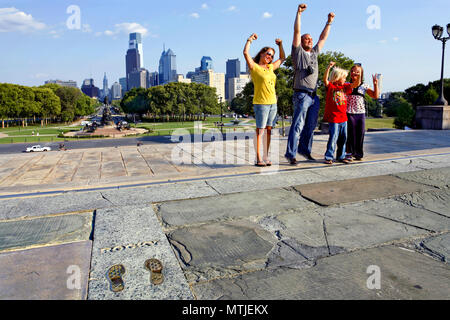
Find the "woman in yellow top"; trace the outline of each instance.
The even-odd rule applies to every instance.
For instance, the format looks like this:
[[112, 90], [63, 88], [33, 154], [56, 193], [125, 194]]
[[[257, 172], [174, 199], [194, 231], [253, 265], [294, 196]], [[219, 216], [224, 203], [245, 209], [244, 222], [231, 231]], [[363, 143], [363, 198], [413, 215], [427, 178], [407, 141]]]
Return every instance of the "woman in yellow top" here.
[[[285, 60], [285, 53], [282, 44], [282, 40], [276, 38], [275, 42], [278, 46], [280, 51], [280, 56], [278, 60], [273, 62], [275, 51], [272, 47], [265, 47], [261, 49], [254, 59], [249, 55], [249, 49], [252, 42], [258, 38], [254, 32], [248, 39], [245, 45], [243, 53], [246, 61], [248, 65], [254, 86], [254, 96], [253, 101], [256, 124], [256, 151], [257, 161], [255, 165], [263, 167], [272, 165], [268, 157], [269, 152], [271, 132], [276, 123], [277, 107], [277, 99], [275, 90], [276, 76], [274, 72]], [[260, 148], [264, 131], [267, 138], [263, 146], [265, 156], [261, 159]]]

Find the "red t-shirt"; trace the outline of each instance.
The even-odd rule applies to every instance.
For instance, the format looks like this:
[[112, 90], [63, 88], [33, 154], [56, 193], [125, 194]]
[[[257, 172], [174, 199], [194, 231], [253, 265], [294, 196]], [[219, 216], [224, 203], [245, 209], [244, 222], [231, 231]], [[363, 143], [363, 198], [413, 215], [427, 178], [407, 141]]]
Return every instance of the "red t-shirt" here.
[[341, 123], [347, 121], [347, 95], [352, 94], [352, 88], [350, 83], [346, 83], [340, 86], [334, 84], [330, 82], [327, 88], [326, 104], [325, 109], [323, 121], [331, 123]]

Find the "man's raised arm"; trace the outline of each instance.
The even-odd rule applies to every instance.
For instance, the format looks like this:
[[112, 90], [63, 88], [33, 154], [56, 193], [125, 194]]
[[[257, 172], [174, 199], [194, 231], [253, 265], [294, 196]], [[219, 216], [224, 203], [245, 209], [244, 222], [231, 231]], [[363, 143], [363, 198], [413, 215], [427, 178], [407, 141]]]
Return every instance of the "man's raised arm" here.
[[300, 4], [298, 7], [298, 9], [294, 25], [294, 31], [293, 46], [296, 47], [300, 46], [301, 42], [301, 14], [306, 10], [307, 6], [306, 4]]
[[322, 49], [324, 46], [329, 34], [330, 28], [331, 25], [335, 17], [335, 14], [333, 13], [329, 13], [327, 23], [320, 36], [318, 43], [319, 51], [322, 51]]

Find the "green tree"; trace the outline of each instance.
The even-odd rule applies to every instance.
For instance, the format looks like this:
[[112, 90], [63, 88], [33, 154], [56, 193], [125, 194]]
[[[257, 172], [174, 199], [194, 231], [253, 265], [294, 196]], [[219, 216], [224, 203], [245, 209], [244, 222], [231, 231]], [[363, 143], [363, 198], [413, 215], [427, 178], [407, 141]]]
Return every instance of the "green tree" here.
[[54, 117], [58, 116], [61, 112], [61, 102], [58, 96], [49, 88], [33, 88], [35, 94], [35, 98], [36, 102], [40, 105], [40, 112], [37, 114], [42, 118], [41, 125], [47, 122], [48, 117]]
[[392, 102], [396, 105], [395, 109], [397, 110], [397, 115], [394, 120], [394, 124], [396, 128], [402, 129], [406, 126], [411, 127], [413, 127], [413, 122], [415, 113], [413, 108], [411, 104], [405, 98], [401, 97]]

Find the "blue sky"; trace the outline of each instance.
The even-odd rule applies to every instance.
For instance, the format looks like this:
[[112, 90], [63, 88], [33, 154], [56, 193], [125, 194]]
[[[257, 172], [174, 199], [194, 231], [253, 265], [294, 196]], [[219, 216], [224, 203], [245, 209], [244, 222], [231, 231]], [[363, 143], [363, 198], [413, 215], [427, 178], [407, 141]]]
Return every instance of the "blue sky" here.
[[[125, 55], [128, 48], [128, 33], [132, 31], [143, 31], [144, 67], [156, 72], [163, 45], [172, 49], [177, 56], [177, 72], [185, 74], [199, 66], [202, 56], [212, 56], [215, 72], [225, 72], [225, 60], [239, 58], [244, 70], [243, 46], [249, 35], [255, 31], [260, 38], [252, 44], [251, 53], [255, 54], [263, 45], [275, 46], [274, 40], [278, 37], [283, 39], [286, 52], [290, 53], [294, 19], [299, 1], [233, 0], [193, 0], [189, 1], [173, 0], [164, 1], [112, 0], [16, 0], [10, 1], [0, 0], [0, 40], [2, 44], [0, 64], [0, 81], [28, 85], [40, 85], [49, 79], [76, 80], [79, 86], [85, 78], [94, 78], [96, 86], [101, 87], [104, 72], [106, 71], [110, 85], [125, 75]], [[440, 78], [442, 43], [431, 36], [431, 28], [435, 23], [445, 27], [450, 21], [450, 2], [446, 0], [420, 1], [353, 0], [337, 1], [321, 0], [308, 3], [308, 10], [303, 14], [302, 33], [309, 32], [316, 41], [322, 30], [329, 12], [335, 12], [336, 17], [324, 51], [339, 51], [364, 65], [367, 82], [373, 73], [382, 73], [384, 78], [382, 91], [400, 91], [418, 83], [426, 83]], [[71, 4], [80, 7], [80, 29], [70, 30], [66, 24], [71, 15], [66, 11]], [[450, 77], [450, 57], [447, 49], [444, 77]], [[367, 11], [371, 6], [380, 9], [379, 20], [373, 20], [375, 11]], [[375, 23], [376, 28], [368, 28], [367, 21]]]

